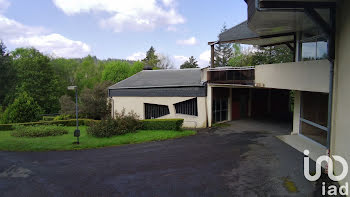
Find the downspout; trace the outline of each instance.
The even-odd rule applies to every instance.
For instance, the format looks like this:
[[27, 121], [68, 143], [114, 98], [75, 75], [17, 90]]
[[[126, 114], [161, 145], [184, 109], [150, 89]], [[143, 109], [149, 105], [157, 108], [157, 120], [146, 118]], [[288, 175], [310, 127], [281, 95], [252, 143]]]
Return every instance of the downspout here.
[[336, 12], [334, 8], [330, 9], [330, 28], [331, 30], [329, 38], [328, 51], [329, 58], [330, 64], [330, 69], [329, 88], [328, 108], [328, 118], [327, 127], [328, 127], [327, 144], [328, 154], [330, 154], [331, 137], [332, 121], [333, 100], [334, 72], [335, 51], [335, 31], [336, 25], [335, 27], [336, 19]]

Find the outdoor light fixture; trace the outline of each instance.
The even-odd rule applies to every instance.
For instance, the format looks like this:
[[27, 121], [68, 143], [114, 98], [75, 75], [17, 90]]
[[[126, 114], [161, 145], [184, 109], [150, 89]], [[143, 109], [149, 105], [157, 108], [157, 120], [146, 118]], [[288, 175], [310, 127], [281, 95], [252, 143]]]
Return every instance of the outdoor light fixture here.
[[76, 104], [76, 130], [74, 132], [74, 137], [77, 137], [77, 142], [74, 143], [79, 144], [79, 140], [80, 132], [79, 128], [78, 115], [78, 97], [77, 86], [68, 86], [67, 89], [70, 90], [75, 90]]

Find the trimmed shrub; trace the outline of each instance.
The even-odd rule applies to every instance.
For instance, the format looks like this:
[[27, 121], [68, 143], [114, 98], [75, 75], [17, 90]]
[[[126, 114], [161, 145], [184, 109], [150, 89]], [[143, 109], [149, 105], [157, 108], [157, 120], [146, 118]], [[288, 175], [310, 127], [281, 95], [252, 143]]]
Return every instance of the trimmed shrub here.
[[88, 135], [90, 135], [96, 137], [111, 137], [117, 135], [118, 135], [118, 124], [116, 120], [111, 118], [107, 118], [107, 119], [102, 120], [99, 122], [94, 124], [90, 127], [87, 130]]
[[67, 120], [72, 119], [75, 117], [72, 115], [64, 114], [60, 114], [62, 115], [57, 116], [53, 119], [54, 121], [61, 120]]
[[44, 121], [53, 121], [54, 120], [56, 116], [43, 116], [42, 119]]
[[87, 133], [95, 137], [111, 137], [117, 135], [122, 135], [128, 133], [135, 132], [136, 130], [141, 128], [141, 123], [138, 119], [138, 116], [133, 112], [127, 113], [126, 115], [124, 110], [123, 109], [122, 113], [116, 113], [115, 119], [111, 118], [108, 118], [94, 124], [89, 128], [88, 127]]
[[[69, 120], [48, 121], [32, 122], [23, 123], [11, 124], [0, 124], [0, 131], [11, 130], [13, 130], [16, 125], [30, 126], [39, 125], [49, 125], [68, 126], [75, 126], [76, 124], [76, 119], [71, 119]], [[79, 125], [82, 126], [91, 126], [93, 123], [98, 122], [99, 122], [99, 120], [85, 119], [79, 119]]]
[[142, 120], [142, 129], [145, 130], [177, 130], [177, 131], [181, 130], [184, 119], [145, 119], [147, 120]]
[[2, 123], [18, 123], [25, 122], [36, 121], [40, 120], [40, 115], [43, 111], [39, 105], [34, 100], [34, 99], [24, 92], [17, 98], [15, 100], [12, 104], [8, 106], [4, 113], [2, 117]]
[[38, 137], [57, 136], [67, 134], [68, 134], [67, 128], [60, 126], [56, 126], [40, 125], [30, 126], [16, 125], [15, 128], [15, 130], [11, 132], [11, 135], [15, 137]]

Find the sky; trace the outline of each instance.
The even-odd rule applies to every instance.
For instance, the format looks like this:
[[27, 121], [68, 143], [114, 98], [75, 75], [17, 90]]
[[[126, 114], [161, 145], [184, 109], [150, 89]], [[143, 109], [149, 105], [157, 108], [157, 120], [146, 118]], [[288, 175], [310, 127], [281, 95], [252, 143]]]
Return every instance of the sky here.
[[223, 25], [231, 27], [240, 23], [247, 19], [247, 4], [242, 0], [111, 0], [37, 0], [33, 1], [23, 0], [0, 0], [0, 38], [10, 50], [20, 47], [33, 47], [46, 54], [55, 57], [78, 58], [90, 55], [95, 56], [100, 59], [114, 58], [119, 59], [139, 60], [145, 57], [145, 52], [152, 46], [156, 49], [156, 53], [170, 57], [176, 69], [191, 56], [195, 57], [201, 67], [208, 66], [210, 57], [210, 47], [207, 43], [211, 41], [215, 41]]

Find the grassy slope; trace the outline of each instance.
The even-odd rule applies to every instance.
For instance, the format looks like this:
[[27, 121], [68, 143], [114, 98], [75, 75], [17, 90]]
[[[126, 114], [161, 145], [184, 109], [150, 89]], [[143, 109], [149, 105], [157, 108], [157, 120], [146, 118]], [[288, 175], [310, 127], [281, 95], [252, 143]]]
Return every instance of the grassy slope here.
[[196, 134], [195, 131], [186, 130], [184, 131], [156, 131], [150, 130], [144, 131], [142, 130], [135, 133], [131, 133], [120, 136], [117, 136], [109, 138], [97, 138], [86, 135], [86, 127], [80, 127], [81, 132], [80, 141], [80, 145], [76, 145], [72, 144], [77, 139], [73, 135], [74, 127], [69, 127], [69, 133], [65, 135], [59, 136], [48, 137], [32, 138], [24, 138], [14, 137], [10, 135], [11, 131], [0, 131], [0, 150], [15, 151], [37, 151], [60, 150], [76, 150], [81, 149], [94, 148], [127, 144], [132, 144], [153, 141], [169, 139], [177, 138]]

